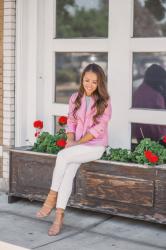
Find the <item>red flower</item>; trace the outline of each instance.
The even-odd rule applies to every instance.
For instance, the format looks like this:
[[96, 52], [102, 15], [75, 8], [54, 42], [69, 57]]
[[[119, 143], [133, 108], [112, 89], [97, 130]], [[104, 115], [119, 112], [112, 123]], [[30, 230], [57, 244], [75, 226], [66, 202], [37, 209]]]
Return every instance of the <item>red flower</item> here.
[[150, 162], [154, 163], [158, 162], [159, 158], [157, 155], [153, 154], [150, 159]]
[[65, 116], [60, 116], [58, 120], [58, 121], [60, 125], [64, 125], [67, 124], [67, 117]]
[[166, 134], [162, 139], [163, 142], [166, 143]]
[[66, 141], [64, 139], [60, 139], [56, 141], [56, 145], [60, 147], [65, 147], [66, 143]]
[[43, 127], [43, 121], [40, 120], [36, 120], [33, 124], [34, 127], [37, 128], [42, 129]]
[[154, 163], [158, 162], [159, 158], [157, 155], [153, 154], [151, 150], [148, 150], [144, 151], [144, 154], [146, 158], [147, 158], [149, 162]]
[[151, 157], [152, 153], [153, 152], [149, 150], [145, 150], [147, 151], [144, 151], [144, 154], [147, 159]]

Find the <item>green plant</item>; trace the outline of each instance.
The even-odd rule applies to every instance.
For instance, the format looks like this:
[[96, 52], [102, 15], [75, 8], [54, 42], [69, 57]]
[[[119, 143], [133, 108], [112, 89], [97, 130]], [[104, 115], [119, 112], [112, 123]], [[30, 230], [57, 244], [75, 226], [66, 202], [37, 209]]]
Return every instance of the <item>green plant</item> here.
[[[32, 151], [39, 152], [43, 152], [52, 154], [56, 154], [63, 148], [64, 148], [65, 143], [66, 139], [67, 139], [66, 134], [64, 129], [60, 129], [55, 135], [51, 135], [50, 133], [46, 132], [42, 132], [39, 136], [34, 144], [33, 148], [32, 146]], [[56, 143], [60, 141], [61, 142], [61, 146]]]
[[[108, 146], [105, 151], [101, 158], [103, 160], [108, 160], [126, 162], [132, 162], [140, 164], [144, 164], [153, 166], [154, 165], [160, 165], [166, 163], [166, 136], [164, 136], [157, 142], [152, 140], [148, 138], [143, 138], [133, 151], [125, 149], [119, 148], [112, 148]], [[32, 149], [32, 151], [40, 152], [44, 152], [53, 154], [57, 154], [60, 150], [64, 148], [66, 144], [67, 136], [64, 128], [62, 128], [54, 135], [49, 134], [51, 133], [45, 132], [40, 133], [43, 126], [43, 122], [39, 120], [34, 122], [34, 126], [36, 129], [35, 137], [37, 138]], [[63, 126], [67, 124], [67, 117], [61, 116], [58, 120], [59, 125], [63, 127]]]
[[101, 159], [106, 160], [118, 161], [127, 162], [134, 162], [134, 163], [150, 165], [152, 166], [155, 165], [165, 164], [166, 162], [166, 147], [158, 142], [152, 140], [148, 138], [145, 138], [137, 145], [134, 151], [130, 151], [126, 149], [123, 149], [119, 148], [115, 149], [108, 146]]
[[[66, 144], [67, 136], [63, 127], [67, 124], [67, 117], [63, 116], [60, 116], [58, 120], [59, 125], [62, 126], [59, 130], [55, 135], [53, 135], [48, 132], [41, 132], [41, 130], [43, 127], [43, 122], [39, 120], [35, 121], [34, 124], [35, 129], [36, 127], [37, 132], [35, 133], [36, 141], [33, 146], [31, 150], [37, 152], [43, 152], [53, 154], [57, 154], [60, 150], [64, 148]], [[41, 125], [42, 123], [42, 127]]]
[[[134, 162], [142, 164], [155, 165], [153, 164], [158, 165], [166, 163], [166, 148], [162, 145], [158, 144], [160, 143], [155, 141], [150, 140], [152, 139], [146, 138], [142, 140], [132, 153], [132, 157], [131, 158], [132, 162]], [[148, 155], [149, 152], [151, 155]], [[152, 155], [152, 157], [150, 156]]]
[[126, 149], [122, 149], [120, 148], [114, 149], [110, 147], [108, 147], [104, 153], [101, 159], [106, 160], [119, 161], [126, 162], [130, 162], [131, 160], [131, 153], [130, 151]]

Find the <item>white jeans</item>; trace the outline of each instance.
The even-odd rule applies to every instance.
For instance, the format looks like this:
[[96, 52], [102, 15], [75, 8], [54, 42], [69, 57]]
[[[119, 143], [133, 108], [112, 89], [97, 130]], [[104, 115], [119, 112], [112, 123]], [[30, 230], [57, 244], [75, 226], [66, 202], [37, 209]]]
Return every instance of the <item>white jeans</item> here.
[[93, 146], [85, 145], [81, 144], [83, 145], [78, 145], [69, 147], [62, 150], [57, 154], [56, 162], [53, 174], [51, 189], [52, 190], [58, 192], [58, 194], [56, 208], [61, 208], [65, 209], [70, 196], [72, 191], [72, 188], [73, 180], [79, 167], [82, 163], [88, 162], [99, 159], [105, 151], [105, 147], [103, 146]]

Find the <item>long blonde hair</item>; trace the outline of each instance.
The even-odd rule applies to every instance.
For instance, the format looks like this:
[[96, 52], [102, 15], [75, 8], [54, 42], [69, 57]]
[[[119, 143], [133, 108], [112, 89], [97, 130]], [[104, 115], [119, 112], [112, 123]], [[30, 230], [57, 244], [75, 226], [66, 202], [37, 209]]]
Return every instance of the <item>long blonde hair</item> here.
[[98, 65], [94, 63], [87, 65], [86, 67], [83, 71], [80, 80], [80, 88], [79, 88], [77, 97], [74, 103], [75, 103], [75, 107], [73, 113], [74, 117], [76, 117], [76, 113], [79, 108], [80, 108], [81, 104], [81, 98], [83, 97], [85, 90], [84, 91], [83, 80], [86, 72], [92, 72], [96, 74], [97, 76], [97, 86], [96, 90], [92, 93], [92, 97], [93, 96], [95, 101], [93, 107], [91, 108], [96, 108], [96, 112], [94, 116], [93, 117], [93, 121], [94, 123], [98, 123], [97, 118], [103, 114], [105, 109], [106, 108], [108, 104], [107, 103], [109, 99], [110, 98], [105, 85], [106, 81], [106, 77], [104, 72], [102, 68]]

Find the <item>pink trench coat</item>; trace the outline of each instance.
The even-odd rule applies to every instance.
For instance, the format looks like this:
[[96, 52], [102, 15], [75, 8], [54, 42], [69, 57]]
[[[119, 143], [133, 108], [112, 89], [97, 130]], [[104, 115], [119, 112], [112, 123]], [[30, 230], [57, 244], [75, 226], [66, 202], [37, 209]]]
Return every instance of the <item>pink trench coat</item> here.
[[73, 115], [74, 106], [75, 106], [74, 102], [78, 94], [78, 92], [74, 92], [70, 98], [69, 103], [69, 110], [68, 115], [66, 132], [74, 132], [75, 134], [75, 139], [78, 140], [82, 137], [88, 132], [92, 134], [95, 138], [83, 144], [85, 145], [100, 146], [107, 146], [108, 144], [108, 123], [111, 117], [112, 112], [111, 103], [109, 99], [108, 104], [103, 114], [99, 117], [97, 118], [99, 122], [99, 123], [94, 125], [92, 120], [93, 116], [95, 113], [95, 108], [91, 109], [94, 103], [94, 99], [92, 96], [87, 110], [86, 112], [86, 102], [85, 93], [82, 98], [81, 103], [81, 105], [79, 109], [76, 113], [76, 120]]

